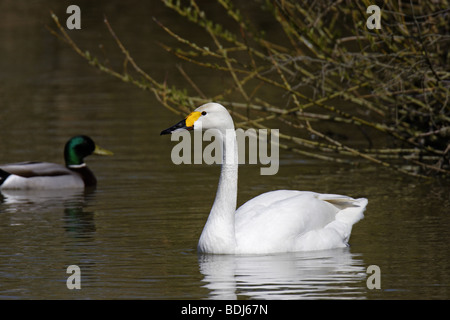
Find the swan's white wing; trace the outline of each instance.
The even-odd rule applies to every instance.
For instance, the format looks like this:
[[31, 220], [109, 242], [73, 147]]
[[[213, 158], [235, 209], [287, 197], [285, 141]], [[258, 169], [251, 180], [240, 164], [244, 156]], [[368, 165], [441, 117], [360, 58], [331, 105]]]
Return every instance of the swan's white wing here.
[[363, 216], [361, 207], [364, 203], [346, 196], [287, 190], [279, 190], [262, 194], [248, 201], [237, 210], [235, 227], [237, 247], [237, 253], [251, 252], [255, 253], [278, 252], [305, 250], [325, 249], [345, 246], [351, 230], [351, 225], [360, 220]]

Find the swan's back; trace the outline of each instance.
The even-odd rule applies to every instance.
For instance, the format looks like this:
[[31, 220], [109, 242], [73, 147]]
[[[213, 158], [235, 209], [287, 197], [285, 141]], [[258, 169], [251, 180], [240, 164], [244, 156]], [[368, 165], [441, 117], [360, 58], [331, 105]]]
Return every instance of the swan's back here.
[[367, 203], [367, 199], [354, 199], [346, 196], [289, 190], [279, 190], [262, 194], [248, 201], [237, 210], [235, 214], [236, 253], [265, 253], [299, 251], [328, 249], [347, 246], [347, 242], [351, 232], [352, 225], [362, 219], [364, 210]]

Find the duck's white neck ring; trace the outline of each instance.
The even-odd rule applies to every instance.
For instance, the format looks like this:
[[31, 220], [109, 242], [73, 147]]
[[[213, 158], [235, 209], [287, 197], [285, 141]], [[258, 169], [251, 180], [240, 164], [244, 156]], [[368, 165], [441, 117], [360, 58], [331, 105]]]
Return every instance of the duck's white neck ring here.
[[86, 167], [86, 163], [81, 163], [83, 164], [73, 165], [68, 165], [68, 168], [75, 169], [83, 168]]

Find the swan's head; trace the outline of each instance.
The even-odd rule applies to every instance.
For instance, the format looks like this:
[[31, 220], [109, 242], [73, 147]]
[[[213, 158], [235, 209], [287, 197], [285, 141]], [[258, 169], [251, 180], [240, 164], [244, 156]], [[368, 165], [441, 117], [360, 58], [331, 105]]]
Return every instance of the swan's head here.
[[189, 114], [186, 118], [174, 125], [162, 131], [160, 135], [169, 134], [182, 130], [200, 130], [217, 129], [223, 131], [230, 129], [234, 129], [234, 124], [232, 119], [228, 111], [225, 107], [220, 104], [216, 103], [208, 103], [199, 107]]

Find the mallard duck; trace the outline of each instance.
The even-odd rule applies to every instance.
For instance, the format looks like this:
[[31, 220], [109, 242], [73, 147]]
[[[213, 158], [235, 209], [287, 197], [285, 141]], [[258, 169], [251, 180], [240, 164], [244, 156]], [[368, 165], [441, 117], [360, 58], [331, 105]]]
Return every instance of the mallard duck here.
[[171, 127], [161, 132], [161, 134], [169, 134], [183, 130], [203, 130], [214, 129], [223, 145], [221, 172], [215, 199], [198, 243], [198, 251], [205, 253], [222, 254], [262, 254], [329, 249], [347, 246], [353, 224], [363, 218], [363, 213], [368, 201], [364, 198], [355, 199], [347, 196], [331, 194], [321, 194], [307, 191], [287, 190], [281, 190], [266, 192], [248, 201], [236, 210], [237, 198], [238, 164], [237, 144], [233, 120], [225, 107], [216, 103], [208, 103], [195, 109], [188, 117]]
[[96, 145], [90, 137], [84, 135], [80, 135], [71, 138], [66, 144], [64, 150], [65, 166], [59, 164], [46, 162], [23, 162], [0, 165], [0, 189], [16, 189], [29, 190], [48, 189], [77, 188], [94, 187], [97, 181], [94, 175], [84, 162], [84, 158], [92, 154], [101, 155], [112, 155], [113, 153]]

